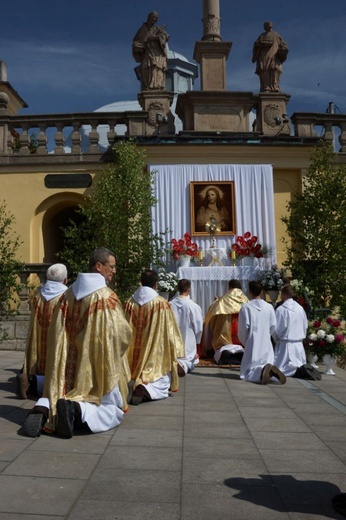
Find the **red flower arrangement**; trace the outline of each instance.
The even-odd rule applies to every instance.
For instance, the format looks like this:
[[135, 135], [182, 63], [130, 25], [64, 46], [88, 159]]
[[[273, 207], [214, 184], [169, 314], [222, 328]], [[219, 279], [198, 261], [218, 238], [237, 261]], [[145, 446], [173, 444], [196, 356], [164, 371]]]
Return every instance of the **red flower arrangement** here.
[[335, 357], [344, 353], [346, 348], [345, 337], [345, 322], [339, 319], [338, 316], [330, 316], [325, 319], [317, 320], [309, 322], [307, 336], [304, 341], [304, 345], [306, 350], [315, 354], [321, 357], [327, 354]]
[[183, 239], [177, 240], [173, 238], [171, 241], [172, 247], [172, 255], [174, 260], [178, 260], [180, 256], [184, 256], [184, 255], [192, 257], [197, 257], [199, 253], [198, 250], [198, 245], [192, 241], [191, 236], [187, 231], [184, 235]]
[[262, 258], [264, 255], [262, 248], [262, 244], [258, 242], [258, 236], [253, 235], [249, 232], [245, 232], [242, 236], [237, 236], [235, 243], [231, 247], [231, 251], [235, 251], [236, 255], [240, 257], [251, 256], [258, 258]]

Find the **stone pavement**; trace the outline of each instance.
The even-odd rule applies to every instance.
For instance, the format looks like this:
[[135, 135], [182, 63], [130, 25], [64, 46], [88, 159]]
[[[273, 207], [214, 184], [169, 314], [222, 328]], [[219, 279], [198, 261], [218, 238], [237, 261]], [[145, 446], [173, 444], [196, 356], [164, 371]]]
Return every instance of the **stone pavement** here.
[[132, 406], [118, 429], [102, 434], [75, 436], [69, 440], [43, 435], [35, 440], [19, 436], [17, 432], [33, 402], [20, 400], [14, 395], [15, 379], [23, 360], [23, 352], [0, 351], [0, 520], [200, 520], [343, 519], [331, 506], [331, 497], [340, 492], [346, 492], [346, 370], [335, 368], [336, 376], [322, 376], [322, 380], [310, 382], [288, 379], [287, 385], [272, 384], [264, 386], [240, 382], [237, 369], [199, 368], [181, 380], [181, 390], [165, 401]]

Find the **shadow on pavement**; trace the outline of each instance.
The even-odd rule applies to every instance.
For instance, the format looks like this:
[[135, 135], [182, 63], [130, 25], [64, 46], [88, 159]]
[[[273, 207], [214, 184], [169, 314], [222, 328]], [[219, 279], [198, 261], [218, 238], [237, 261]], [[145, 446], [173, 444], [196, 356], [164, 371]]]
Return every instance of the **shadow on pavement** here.
[[225, 480], [223, 484], [240, 492], [234, 494], [234, 498], [245, 501], [271, 509], [280, 512], [301, 513], [307, 515], [322, 515], [327, 518], [336, 519], [343, 518], [332, 508], [332, 500], [335, 495], [340, 493], [340, 489], [335, 485], [329, 482], [314, 480], [298, 480], [290, 475], [259, 475], [259, 478], [230, 478]]

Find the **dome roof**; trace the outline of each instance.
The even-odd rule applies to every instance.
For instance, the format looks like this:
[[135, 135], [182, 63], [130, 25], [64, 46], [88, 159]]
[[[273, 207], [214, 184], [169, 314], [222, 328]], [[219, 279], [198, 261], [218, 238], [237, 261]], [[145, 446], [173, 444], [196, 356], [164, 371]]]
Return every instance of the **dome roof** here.
[[93, 111], [96, 112], [114, 112], [135, 111], [141, 111], [142, 109], [138, 101], [134, 100], [131, 100], [127, 101], [123, 101], [113, 102], [109, 104], [103, 106]]
[[[197, 65], [194, 64], [181, 54], [167, 48], [168, 70], [172, 76], [171, 81], [172, 85], [170, 89], [175, 90], [173, 101], [171, 107], [171, 112], [174, 118], [175, 130], [177, 134], [183, 127], [182, 122], [175, 112], [177, 99], [177, 95], [192, 88], [193, 83], [193, 79], [197, 77]], [[127, 100], [123, 101], [116, 101], [100, 107], [94, 110], [94, 112], [115, 112], [138, 111], [142, 111], [142, 108], [137, 100]], [[109, 145], [107, 135], [109, 128], [107, 125], [98, 125], [97, 130], [99, 133], [99, 145], [102, 150], [107, 149]], [[90, 145], [89, 136], [91, 129], [91, 125], [83, 125], [81, 131], [82, 138], [81, 145], [83, 151], [87, 151]], [[126, 125], [118, 124], [115, 129], [117, 135], [124, 135], [127, 130]], [[69, 153], [71, 149], [71, 134], [66, 141], [65, 146], [66, 153]]]
[[177, 51], [173, 51], [169, 49], [168, 50], [167, 55], [167, 59], [169, 60], [176, 59], [189, 63], [190, 63], [188, 59], [184, 56], [182, 54], [175, 52]]

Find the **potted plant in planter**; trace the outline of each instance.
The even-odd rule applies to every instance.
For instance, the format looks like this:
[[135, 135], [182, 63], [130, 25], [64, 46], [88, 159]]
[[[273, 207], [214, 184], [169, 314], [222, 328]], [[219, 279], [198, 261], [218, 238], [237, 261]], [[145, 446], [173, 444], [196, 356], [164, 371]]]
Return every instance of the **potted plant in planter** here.
[[260, 271], [259, 275], [259, 279], [263, 288], [268, 295], [272, 303], [275, 304], [282, 286], [288, 281], [287, 278], [286, 269], [284, 268], [279, 269], [277, 265], [273, 264], [271, 268], [267, 270]]
[[338, 310], [337, 308], [332, 311], [331, 316], [320, 320], [316, 320], [309, 322], [307, 336], [304, 342], [305, 349], [309, 353], [313, 353], [321, 359], [326, 367], [325, 374], [331, 375], [335, 374], [331, 367], [336, 363], [336, 358], [346, 352], [345, 330], [346, 331], [345, 321], [340, 319]]

